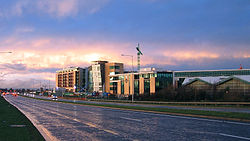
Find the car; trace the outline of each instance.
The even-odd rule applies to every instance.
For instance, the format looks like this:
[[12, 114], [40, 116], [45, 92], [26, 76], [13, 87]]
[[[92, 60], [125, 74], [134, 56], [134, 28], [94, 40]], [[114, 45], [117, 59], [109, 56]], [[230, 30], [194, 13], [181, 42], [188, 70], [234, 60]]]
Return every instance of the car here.
[[57, 96], [53, 96], [52, 94], [52, 100], [58, 100]]

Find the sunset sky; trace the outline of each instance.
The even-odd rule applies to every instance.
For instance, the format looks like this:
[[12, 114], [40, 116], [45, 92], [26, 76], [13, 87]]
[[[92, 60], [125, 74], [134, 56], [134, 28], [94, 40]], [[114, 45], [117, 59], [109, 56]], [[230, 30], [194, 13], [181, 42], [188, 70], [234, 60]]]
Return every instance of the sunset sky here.
[[9, 0], [0, 0], [0, 51], [11, 51], [11, 54], [5, 53], [0, 53], [0, 88], [32, 88], [49, 85], [55, 86], [55, 71], [70, 66], [74, 66], [85, 67], [89, 66], [91, 61], [98, 60], [107, 60], [113, 62], [120, 62], [124, 63], [127, 70], [131, 69], [131, 58], [127, 57], [122, 57], [121, 54], [127, 54], [134, 55], [134, 60], [136, 60], [136, 44], [140, 43], [143, 54], [141, 61], [142, 67], [153, 67], [171, 70], [193, 70], [216, 69], [238, 69], [242, 63], [243, 68], [250, 69], [250, 0]]

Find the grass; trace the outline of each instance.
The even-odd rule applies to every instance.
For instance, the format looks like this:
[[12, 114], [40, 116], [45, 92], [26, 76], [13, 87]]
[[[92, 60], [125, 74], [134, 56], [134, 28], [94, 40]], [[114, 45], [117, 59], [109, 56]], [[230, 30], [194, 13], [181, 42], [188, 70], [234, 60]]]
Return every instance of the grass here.
[[[59, 101], [54, 101], [56, 102], [67, 103], [71, 103], [83, 105], [98, 106], [112, 108], [116, 108], [134, 110], [138, 110], [152, 112], [158, 112], [168, 114], [186, 115], [191, 116], [195, 116], [199, 117], [200, 116], [204, 116], [210, 118], [217, 118], [231, 120], [245, 121], [250, 122], [250, 113], [246, 113], [230, 112], [211, 111], [198, 110], [180, 109], [159, 108], [151, 107], [145, 107], [133, 106], [115, 105], [89, 103], [79, 103], [75, 102]], [[50, 100], [37, 98], [33, 98], [36, 99], [48, 101], [52, 101]]]
[[[7, 141], [44, 141], [44, 139], [40, 133], [29, 120], [30, 119], [27, 119], [25, 115], [24, 115], [16, 108], [10, 104], [1, 96], [0, 97], [0, 140]], [[23, 126], [24, 124], [24, 127], [10, 127], [14, 125], [19, 125]]]

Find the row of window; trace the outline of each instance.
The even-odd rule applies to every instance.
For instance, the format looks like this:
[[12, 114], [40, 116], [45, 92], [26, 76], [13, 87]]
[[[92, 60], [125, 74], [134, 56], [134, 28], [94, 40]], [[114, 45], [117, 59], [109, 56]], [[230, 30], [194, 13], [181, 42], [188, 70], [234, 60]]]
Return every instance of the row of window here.
[[210, 71], [194, 72], [175, 72], [175, 77], [202, 77], [217, 76], [224, 76], [239, 75], [250, 75], [250, 70], [236, 70], [234, 71]]
[[113, 69], [120, 69], [120, 66], [111, 66], [108, 68]]

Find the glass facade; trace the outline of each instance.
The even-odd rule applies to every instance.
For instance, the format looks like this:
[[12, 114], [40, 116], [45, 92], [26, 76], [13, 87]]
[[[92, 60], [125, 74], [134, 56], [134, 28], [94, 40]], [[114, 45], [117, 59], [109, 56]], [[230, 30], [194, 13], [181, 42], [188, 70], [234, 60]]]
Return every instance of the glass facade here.
[[121, 94], [124, 94], [124, 81], [121, 81]]
[[145, 94], [149, 94], [150, 92], [150, 80], [144, 80], [144, 92]]
[[171, 72], [159, 72], [153, 75], [157, 76], [155, 82], [155, 84], [156, 92], [160, 90], [161, 89], [165, 88], [169, 86], [172, 86], [173, 80], [173, 73]]
[[134, 93], [135, 95], [139, 95], [139, 80], [134, 80]]
[[215, 71], [193, 71], [187, 72], [189, 71], [185, 72], [175, 72], [175, 77], [206, 77], [221, 76], [225, 76], [240, 75], [250, 75], [250, 70], [220, 70], [222, 71], [219, 70]]

